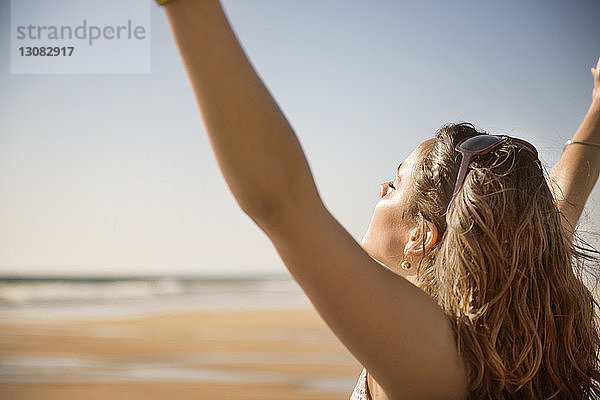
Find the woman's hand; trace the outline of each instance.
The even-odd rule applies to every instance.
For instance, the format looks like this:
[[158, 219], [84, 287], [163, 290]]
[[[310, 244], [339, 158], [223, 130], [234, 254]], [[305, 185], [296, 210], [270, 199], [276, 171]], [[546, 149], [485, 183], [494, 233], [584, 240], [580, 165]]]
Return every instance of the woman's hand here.
[[600, 99], [600, 56], [597, 63], [595, 67], [591, 67], [591, 72], [593, 76], [594, 80], [594, 87], [592, 93], [592, 101], [594, 101]]

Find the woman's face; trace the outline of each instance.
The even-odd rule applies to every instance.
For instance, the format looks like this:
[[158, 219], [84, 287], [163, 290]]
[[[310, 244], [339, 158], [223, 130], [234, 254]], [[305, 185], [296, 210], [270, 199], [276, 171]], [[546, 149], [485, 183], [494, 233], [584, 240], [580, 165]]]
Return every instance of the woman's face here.
[[367, 231], [362, 240], [362, 246], [370, 256], [394, 271], [402, 275], [410, 275], [400, 267], [404, 254], [404, 249], [409, 239], [409, 232], [413, 227], [408, 225], [402, 214], [408, 209], [410, 197], [412, 193], [413, 183], [412, 171], [415, 164], [419, 162], [425, 151], [435, 139], [429, 139], [419, 145], [399, 166], [392, 180], [380, 184], [380, 198], [376, 206]]

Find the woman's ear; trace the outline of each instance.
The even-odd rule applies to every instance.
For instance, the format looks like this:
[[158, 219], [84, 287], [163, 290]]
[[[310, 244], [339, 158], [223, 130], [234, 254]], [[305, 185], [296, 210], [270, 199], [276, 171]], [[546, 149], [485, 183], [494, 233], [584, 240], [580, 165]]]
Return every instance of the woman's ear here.
[[438, 237], [438, 230], [436, 226], [433, 222], [424, 219], [425, 235], [424, 243], [421, 233], [421, 227], [411, 229], [407, 243], [404, 249], [404, 254], [409, 255], [423, 255], [423, 250], [428, 251], [437, 243]]

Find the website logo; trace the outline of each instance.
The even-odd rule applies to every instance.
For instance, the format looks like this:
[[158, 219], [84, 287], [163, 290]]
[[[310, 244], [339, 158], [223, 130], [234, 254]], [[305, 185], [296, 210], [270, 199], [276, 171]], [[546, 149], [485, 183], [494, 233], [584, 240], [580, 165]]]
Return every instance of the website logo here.
[[105, 2], [94, 0], [11, 0], [11, 73], [150, 73], [150, 7], [152, 3], [148, 0], [124, 0]]

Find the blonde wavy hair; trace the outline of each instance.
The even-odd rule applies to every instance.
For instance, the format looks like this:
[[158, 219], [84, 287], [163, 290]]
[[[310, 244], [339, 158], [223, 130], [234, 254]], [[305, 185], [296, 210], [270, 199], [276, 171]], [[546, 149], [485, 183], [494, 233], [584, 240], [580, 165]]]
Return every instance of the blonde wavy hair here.
[[510, 140], [492, 152], [473, 161], [463, 187], [458, 194], [452, 207], [446, 212], [458, 171], [461, 156], [453, 149], [461, 140], [483, 133], [469, 123], [443, 125], [414, 171], [415, 187], [412, 203], [405, 216], [415, 222], [422, 218], [434, 222], [440, 233], [440, 240], [423, 258], [417, 269], [418, 285], [438, 302], [452, 323], [458, 347], [467, 367], [469, 382], [469, 399], [581, 399], [600, 398], [600, 372], [599, 361], [600, 337], [595, 309], [599, 305], [582, 279], [583, 263], [596, 259], [593, 251], [575, 244], [574, 237], [561, 226], [561, 218], [540, 162], [530, 150]]

